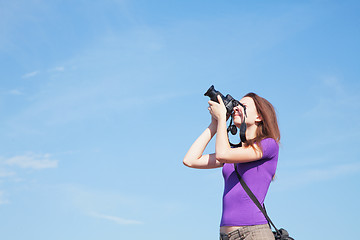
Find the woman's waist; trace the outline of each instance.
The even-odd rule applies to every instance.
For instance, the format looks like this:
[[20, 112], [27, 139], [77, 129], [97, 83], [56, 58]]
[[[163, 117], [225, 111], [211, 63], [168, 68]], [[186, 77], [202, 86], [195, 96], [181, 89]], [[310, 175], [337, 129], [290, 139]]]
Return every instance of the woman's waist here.
[[269, 228], [269, 226], [266, 222], [265, 224], [248, 225], [242, 226], [221, 226], [220, 229], [220, 233], [224, 234], [228, 234], [233, 232], [235, 231], [239, 231], [240, 234], [242, 234], [250, 230], [266, 228]]
[[240, 226], [221, 226], [220, 229], [220, 233], [222, 233], [227, 234], [236, 230], [242, 227]]

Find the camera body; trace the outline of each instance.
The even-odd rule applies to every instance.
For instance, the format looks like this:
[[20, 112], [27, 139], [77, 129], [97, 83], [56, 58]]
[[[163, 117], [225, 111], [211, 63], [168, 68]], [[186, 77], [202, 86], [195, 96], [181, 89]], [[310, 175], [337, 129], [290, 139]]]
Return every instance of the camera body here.
[[217, 98], [218, 95], [220, 95], [223, 101], [227, 111], [227, 115], [229, 115], [233, 112], [233, 108], [240, 104], [240, 102], [236, 100], [229, 94], [226, 95], [226, 97], [214, 88], [214, 85], [212, 85], [207, 91], [204, 95], [204, 96], [208, 96], [212, 101], [219, 102]]
[[243, 108], [244, 112], [244, 118], [240, 126], [240, 139], [241, 139], [240, 143], [236, 144], [231, 143], [229, 139], [229, 144], [233, 147], [240, 147], [242, 146], [242, 142], [246, 142], [246, 133], [245, 135], [246, 130], [246, 126], [245, 117], [247, 117], [246, 110], [246, 106], [245, 106], [237, 100], [235, 100], [232, 96], [228, 94], [227, 94], [225, 98], [220, 92], [215, 90], [214, 86], [212, 85], [207, 91], [204, 95], [210, 97], [211, 100], [216, 102], [219, 103], [217, 96], [220, 95], [223, 101], [227, 111], [227, 116], [231, 116], [231, 120], [230, 121], [228, 129], [227, 127], [227, 132], [231, 132], [232, 135], [235, 135], [237, 132], [237, 127], [231, 123], [233, 120], [231, 115], [233, 111], [233, 108], [239, 105]]

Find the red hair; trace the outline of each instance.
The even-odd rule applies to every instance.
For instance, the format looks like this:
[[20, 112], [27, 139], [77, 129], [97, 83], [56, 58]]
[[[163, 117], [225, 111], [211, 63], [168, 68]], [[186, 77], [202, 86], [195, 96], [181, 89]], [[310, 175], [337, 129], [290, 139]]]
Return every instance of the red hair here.
[[262, 121], [257, 123], [256, 137], [253, 139], [247, 141], [247, 144], [253, 146], [255, 142], [259, 145], [261, 141], [266, 138], [273, 138], [276, 142], [280, 143], [280, 131], [278, 125], [277, 118], [275, 110], [273, 106], [270, 102], [254, 93], [250, 92], [243, 97], [248, 97], [252, 98], [255, 104], [256, 109]]

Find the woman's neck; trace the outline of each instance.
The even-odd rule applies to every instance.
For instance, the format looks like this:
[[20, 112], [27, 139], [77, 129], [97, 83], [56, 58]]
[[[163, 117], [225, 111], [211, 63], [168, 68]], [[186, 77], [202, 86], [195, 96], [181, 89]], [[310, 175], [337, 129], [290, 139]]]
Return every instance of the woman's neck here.
[[257, 126], [254, 124], [255, 125], [247, 126], [246, 133], [246, 139], [250, 140], [255, 138], [256, 136], [256, 134]]

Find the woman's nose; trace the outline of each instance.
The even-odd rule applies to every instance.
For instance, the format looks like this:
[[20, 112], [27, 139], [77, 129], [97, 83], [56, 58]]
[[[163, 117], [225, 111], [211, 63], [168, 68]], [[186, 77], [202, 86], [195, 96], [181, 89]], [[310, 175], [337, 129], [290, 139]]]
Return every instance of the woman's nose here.
[[241, 107], [242, 106], [238, 105], [234, 107], [233, 110], [236, 111], [241, 111]]

